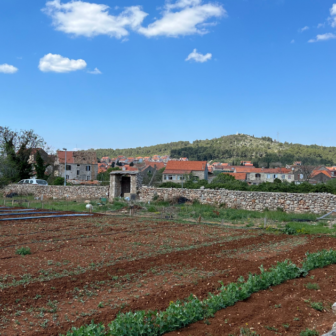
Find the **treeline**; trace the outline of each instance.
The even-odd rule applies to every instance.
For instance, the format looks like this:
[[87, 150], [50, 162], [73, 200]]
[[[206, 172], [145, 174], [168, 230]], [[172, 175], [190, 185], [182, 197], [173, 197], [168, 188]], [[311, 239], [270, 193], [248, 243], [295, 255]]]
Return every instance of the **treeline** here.
[[[284, 182], [276, 178], [274, 183], [266, 182], [256, 185], [249, 185], [248, 183], [236, 180], [233, 176], [226, 174], [219, 174], [210, 184], [205, 180], [196, 181], [188, 180], [183, 186], [183, 188], [190, 189], [200, 189], [200, 187], [204, 187], [206, 189], [222, 189], [242, 191], [276, 192], [299, 193], [327, 193], [336, 194], [336, 179], [332, 179], [326, 183], [321, 183], [314, 185], [307, 182], [299, 184]], [[172, 182], [165, 182], [158, 187], [163, 188], [182, 188], [181, 184]]]
[[253, 150], [248, 148], [239, 150], [208, 147], [185, 147], [180, 149], [171, 150], [171, 157], [174, 158], [186, 157], [190, 160], [195, 161], [204, 161], [217, 160], [228, 163], [232, 165], [239, 165], [242, 160], [247, 160], [252, 161], [255, 167], [264, 167], [268, 168], [272, 166], [284, 166], [287, 164], [293, 164], [294, 161], [300, 161], [305, 165], [332, 165], [336, 162], [328, 157], [328, 155], [323, 155], [323, 152], [320, 152], [302, 149], [301, 151], [295, 151], [295, 153], [291, 153], [290, 150], [279, 153], [281, 154], [264, 152], [261, 157], [255, 157]]
[[141, 157], [157, 155], [163, 156], [164, 155], [170, 155], [171, 151], [172, 150], [190, 145], [190, 142], [186, 141], [181, 141], [175, 142], [165, 144], [161, 144], [153, 146], [121, 149], [114, 149], [110, 148], [106, 149], [90, 149], [87, 151], [95, 151], [99, 159], [105, 156], [107, 156], [111, 158], [116, 157], [120, 155], [123, 155], [127, 157], [136, 157], [141, 156]]

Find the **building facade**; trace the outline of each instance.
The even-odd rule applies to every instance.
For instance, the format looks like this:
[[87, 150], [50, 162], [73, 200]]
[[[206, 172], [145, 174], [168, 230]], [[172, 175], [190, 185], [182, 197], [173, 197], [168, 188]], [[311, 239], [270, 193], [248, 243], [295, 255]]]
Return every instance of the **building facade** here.
[[62, 151], [58, 151], [56, 156], [54, 172], [54, 176], [58, 176], [63, 177], [66, 175], [67, 180], [91, 181], [97, 179], [98, 169], [98, 164], [95, 152], [77, 151], [68, 151], [66, 152]]
[[168, 161], [165, 171], [163, 173], [162, 181], [165, 182], [184, 183], [191, 175], [194, 180], [208, 180], [208, 170], [206, 161]]

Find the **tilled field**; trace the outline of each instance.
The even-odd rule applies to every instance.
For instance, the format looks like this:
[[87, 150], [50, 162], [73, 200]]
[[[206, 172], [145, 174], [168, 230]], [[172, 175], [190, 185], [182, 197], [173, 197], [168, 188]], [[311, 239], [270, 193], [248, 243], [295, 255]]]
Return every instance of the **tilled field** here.
[[[267, 268], [287, 258], [299, 264], [307, 251], [313, 252], [326, 248], [336, 248], [336, 238], [280, 235], [255, 230], [238, 230], [223, 227], [134, 218], [117, 218], [105, 216], [94, 216], [89, 218], [61, 218], [0, 222], [0, 292], [1, 302], [0, 335], [57, 335], [65, 332], [73, 326], [79, 326], [93, 321], [107, 323], [113, 320], [117, 313], [145, 309], [165, 309], [171, 301], [187, 298], [191, 293], [200, 298], [205, 298], [209, 292], [216, 293], [220, 281], [227, 283], [237, 281], [238, 277], [258, 272], [261, 264]], [[252, 328], [262, 335], [273, 335], [281, 333], [289, 335], [298, 335], [302, 329], [315, 327], [320, 331], [326, 330], [334, 323], [329, 304], [336, 301], [335, 265], [324, 269], [312, 271], [313, 278], [298, 279], [253, 295], [250, 299], [218, 312], [213, 318], [190, 326], [172, 334], [197, 335], [238, 335], [241, 327]], [[24, 256], [17, 255], [16, 250], [21, 247], [29, 247], [32, 254]], [[309, 302], [323, 302], [322, 312], [312, 309]], [[304, 286], [309, 282], [318, 284], [319, 289], [309, 289]]]

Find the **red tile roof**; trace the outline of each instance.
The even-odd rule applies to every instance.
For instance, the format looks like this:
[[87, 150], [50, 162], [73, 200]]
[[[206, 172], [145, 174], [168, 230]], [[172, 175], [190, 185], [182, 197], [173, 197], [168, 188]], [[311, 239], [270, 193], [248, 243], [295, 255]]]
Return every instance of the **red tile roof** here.
[[203, 171], [205, 170], [207, 166], [207, 162], [205, 161], [168, 161], [166, 168], [166, 170], [170, 170], [189, 171]]
[[234, 168], [237, 173], [239, 172], [252, 173], [269, 173], [286, 174], [291, 172], [291, 170], [286, 168], [258, 168], [246, 166], [236, 166]]
[[[66, 151], [66, 162], [70, 164], [76, 163], [74, 161], [73, 153], [75, 152], [71, 151]], [[65, 162], [65, 151], [58, 151], [57, 154], [59, 161], [60, 164], [64, 164]]]
[[155, 168], [155, 165], [157, 170], [158, 168], [158, 170], [163, 168], [165, 167], [165, 163], [163, 162], [156, 162], [148, 161], [144, 161], [146, 165], [150, 166], [154, 168]]
[[320, 170], [314, 170], [311, 175], [311, 179], [312, 178], [322, 173], [323, 174], [330, 178], [332, 177], [332, 175], [330, 171]]
[[246, 179], [246, 173], [224, 173], [222, 174], [227, 174], [232, 176], [237, 180], [241, 180], [245, 181]]

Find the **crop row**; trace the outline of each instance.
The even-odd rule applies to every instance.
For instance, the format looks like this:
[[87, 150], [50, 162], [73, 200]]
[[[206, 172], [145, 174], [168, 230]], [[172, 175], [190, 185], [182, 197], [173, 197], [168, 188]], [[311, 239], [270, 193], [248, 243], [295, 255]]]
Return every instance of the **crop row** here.
[[267, 270], [260, 266], [260, 274], [256, 275], [250, 274], [247, 281], [241, 276], [236, 283], [231, 283], [227, 286], [221, 285], [219, 293], [215, 295], [210, 293], [207, 299], [201, 301], [195, 296], [191, 295], [188, 299], [183, 302], [180, 301], [172, 302], [165, 311], [142, 311], [123, 313], [119, 314], [108, 326], [109, 330], [105, 329], [104, 325], [91, 323], [90, 325], [83, 326], [77, 329], [73, 327], [67, 334], [67, 336], [122, 336], [126, 335], [131, 336], [138, 336], [143, 335], [154, 336], [159, 335], [182, 328], [192, 323], [212, 317], [216, 312], [248, 298], [254, 293], [282, 283], [288, 280], [303, 276], [307, 276], [309, 271], [314, 269], [319, 268], [336, 263], [336, 250], [325, 250], [314, 253], [307, 253], [301, 268], [288, 260], [281, 262]]

